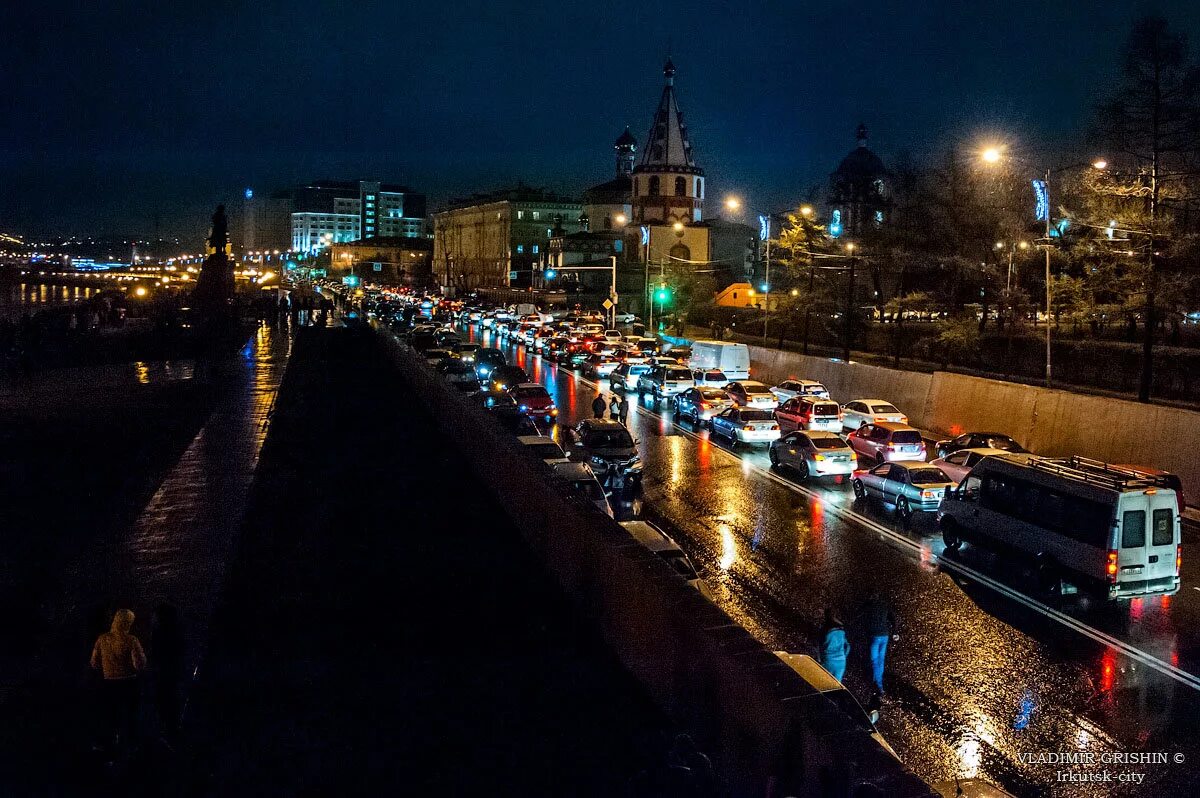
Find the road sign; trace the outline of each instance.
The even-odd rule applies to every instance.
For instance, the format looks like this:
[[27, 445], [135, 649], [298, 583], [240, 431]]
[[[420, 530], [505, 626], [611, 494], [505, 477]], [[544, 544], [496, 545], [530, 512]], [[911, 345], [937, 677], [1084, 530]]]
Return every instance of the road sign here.
[[606, 310], [610, 310], [615, 305], [611, 300], [607, 299], [601, 304]]

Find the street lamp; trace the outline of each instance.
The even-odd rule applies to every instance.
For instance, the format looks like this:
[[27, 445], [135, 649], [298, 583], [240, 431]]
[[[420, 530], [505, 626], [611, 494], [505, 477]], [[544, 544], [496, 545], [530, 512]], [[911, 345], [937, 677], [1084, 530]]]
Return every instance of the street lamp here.
[[624, 226], [628, 220], [627, 216], [623, 213], [618, 213], [614, 218], [614, 222], [619, 226]]
[[[1050, 187], [1052, 175], [1059, 174], [1070, 169], [1089, 166], [1097, 170], [1104, 170], [1108, 163], [1103, 159], [1097, 159], [1089, 163], [1078, 163], [1052, 170], [1046, 169], [1042, 180], [1034, 180], [1033, 184], [1037, 197], [1037, 212], [1045, 223], [1044, 249], [1045, 253], [1045, 322], [1046, 326], [1045, 339], [1045, 383], [1048, 388], [1052, 386], [1052, 326], [1051, 239], [1051, 212]], [[988, 165], [994, 165], [1000, 162], [1004, 157], [1002, 150], [996, 146], [983, 149], [980, 155], [982, 161]]]
[[741, 200], [734, 196], [731, 196], [726, 198], [724, 202], [725, 206], [729, 211], [734, 212], [738, 211], [741, 207]]
[[812, 206], [808, 205], [800, 206], [800, 212], [803, 217], [809, 217], [813, 215], [814, 210]]

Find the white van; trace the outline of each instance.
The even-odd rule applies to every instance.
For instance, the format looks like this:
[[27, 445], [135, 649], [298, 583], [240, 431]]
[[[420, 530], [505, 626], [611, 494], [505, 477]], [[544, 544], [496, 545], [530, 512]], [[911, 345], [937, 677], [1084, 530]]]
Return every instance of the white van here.
[[747, 346], [739, 343], [697, 340], [692, 343], [688, 366], [693, 370], [717, 370], [723, 372], [730, 381], [745, 380], [750, 376], [750, 358]]
[[1081, 457], [1051, 458], [1025, 454], [1006, 454], [982, 459], [941, 503], [938, 518], [947, 548], [953, 550], [964, 542], [1013, 550], [1034, 557], [1045, 588], [1052, 589], [1064, 579], [1078, 587], [1089, 588], [1111, 600], [1148, 595], [1169, 595], [1178, 591], [1180, 583], [1181, 531], [1176, 493], [1160, 478]]

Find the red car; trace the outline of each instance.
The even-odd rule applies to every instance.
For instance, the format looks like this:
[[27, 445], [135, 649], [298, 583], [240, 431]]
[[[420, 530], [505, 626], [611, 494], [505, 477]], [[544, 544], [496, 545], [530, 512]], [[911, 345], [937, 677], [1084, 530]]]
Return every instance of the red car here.
[[531, 418], [536, 419], [540, 418], [549, 423], [559, 414], [553, 399], [542, 385], [535, 383], [522, 383], [509, 390], [509, 395], [517, 402], [519, 410]]

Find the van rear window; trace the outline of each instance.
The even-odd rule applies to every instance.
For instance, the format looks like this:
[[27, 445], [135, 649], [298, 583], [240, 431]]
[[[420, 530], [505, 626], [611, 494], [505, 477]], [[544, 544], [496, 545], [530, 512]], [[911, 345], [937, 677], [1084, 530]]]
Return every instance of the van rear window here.
[[1160, 508], [1153, 511], [1153, 521], [1152, 542], [1153, 546], [1162, 546], [1174, 544], [1174, 535], [1173, 510], [1166, 508]]
[[813, 414], [819, 416], [838, 416], [840, 412], [840, 409], [838, 405], [834, 403], [824, 403], [815, 405], [813, 409]]
[[1122, 519], [1122, 529], [1121, 544], [1122, 548], [1140, 548], [1145, 546], [1145, 535], [1146, 513], [1143, 509], [1134, 511], [1124, 511]]
[[893, 433], [891, 439], [894, 443], [903, 444], [916, 444], [921, 442], [921, 436], [918, 430], [900, 430]]

